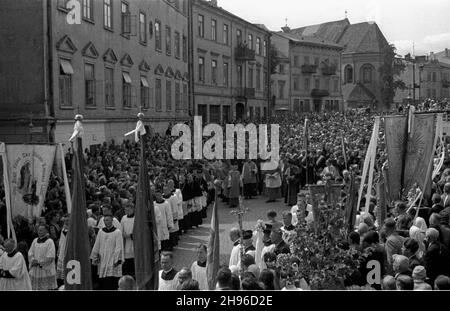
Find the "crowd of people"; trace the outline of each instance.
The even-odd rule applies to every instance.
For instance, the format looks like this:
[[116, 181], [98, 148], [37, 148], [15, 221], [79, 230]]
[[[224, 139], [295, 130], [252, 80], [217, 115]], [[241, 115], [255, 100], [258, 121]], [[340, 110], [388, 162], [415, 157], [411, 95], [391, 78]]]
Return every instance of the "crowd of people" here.
[[[159, 290], [209, 289], [206, 275], [206, 261], [207, 247], [201, 243], [197, 249], [197, 260], [188, 267], [177, 270], [174, 266], [174, 249], [182, 236], [199, 227], [207, 216], [207, 209], [217, 196], [231, 208], [238, 207], [240, 197], [251, 199], [259, 195], [267, 196], [267, 203], [282, 198], [287, 207], [280, 222], [276, 211], [269, 212], [265, 221], [259, 221], [256, 230], [231, 229], [230, 235], [233, 245], [229, 263], [222, 265], [217, 276], [217, 289], [269, 290], [278, 289], [311, 289], [312, 280], [306, 275], [297, 276], [304, 261], [296, 256], [293, 245], [297, 230], [310, 230], [318, 220], [314, 219], [311, 198], [299, 192], [308, 184], [323, 184], [329, 181], [344, 185], [342, 199], [346, 198], [351, 172], [360, 175], [376, 114], [350, 111], [346, 113], [331, 113], [276, 117], [258, 120], [259, 123], [280, 124], [280, 159], [278, 167], [270, 171], [260, 171], [261, 160], [248, 159], [240, 161], [173, 160], [170, 152], [174, 137], [154, 133], [144, 142], [157, 226], [160, 254]], [[390, 204], [386, 221], [377, 224], [377, 199], [371, 200], [369, 213], [358, 212], [355, 230], [346, 235], [346, 239], [340, 241], [340, 248], [347, 252], [355, 251], [354, 260], [359, 263], [343, 280], [346, 287], [367, 286], [367, 262], [374, 258], [380, 262], [382, 281], [371, 286], [376, 289], [448, 289], [450, 285], [450, 258], [447, 254], [450, 247], [450, 167], [446, 161], [442, 170], [434, 182], [432, 201], [429, 208], [421, 208], [421, 217], [414, 218], [415, 210], [402, 201]], [[135, 289], [133, 230], [139, 163], [139, 144], [125, 140], [120, 144], [112, 142], [84, 152], [86, 197], [94, 290]], [[49, 290], [63, 288], [63, 263], [69, 216], [67, 212], [62, 178], [52, 174], [49, 184], [42, 217], [31, 221], [20, 216], [13, 219], [18, 242], [6, 238], [6, 217], [1, 217], [0, 246], [0, 290], [17, 289]], [[376, 171], [387, 159], [382, 141], [378, 147]], [[0, 192], [0, 213], [5, 214], [4, 187]], [[304, 118], [309, 119], [307, 144], [305, 145]], [[70, 149], [65, 159], [70, 176], [71, 156]], [[284, 255], [289, 255], [288, 264], [280, 264]], [[217, 194], [214, 180], [222, 180]]]

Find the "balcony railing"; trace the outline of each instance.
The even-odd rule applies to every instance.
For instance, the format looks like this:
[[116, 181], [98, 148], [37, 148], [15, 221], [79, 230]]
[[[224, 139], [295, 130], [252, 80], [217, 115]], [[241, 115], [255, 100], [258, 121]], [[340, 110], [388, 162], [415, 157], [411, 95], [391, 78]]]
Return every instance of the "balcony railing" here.
[[446, 88], [450, 88], [450, 81], [444, 80], [442, 82], [442, 87]]
[[336, 66], [332, 65], [328, 65], [324, 64], [321, 69], [323, 75], [332, 75], [336, 74], [336, 68], [337, 70]]
[[315, 65], [304, 64], [306, 65], [302, 65], [301, 70], [302, 68], [302, 73], [306, 74], [315, 73], [317, 72], [317, 66]]
[[312, 97], [325, 97], [330, 95], [329, 91], [328, 90], [320, 89], [312, 89], [311, 94]]
[[255, 52], [256, 51], [252, 50], [245, 45], [243, 44], [241, 44], [235, 48], [235, 60], [240, 61], [252, 61], [256, 60], [255, 53]]
[[251, 98], [255, 98], [255, 88], [248, 88], [240, 87], [236, 87], [234, 90], [234, 96], [237, 97], [250, 99]]

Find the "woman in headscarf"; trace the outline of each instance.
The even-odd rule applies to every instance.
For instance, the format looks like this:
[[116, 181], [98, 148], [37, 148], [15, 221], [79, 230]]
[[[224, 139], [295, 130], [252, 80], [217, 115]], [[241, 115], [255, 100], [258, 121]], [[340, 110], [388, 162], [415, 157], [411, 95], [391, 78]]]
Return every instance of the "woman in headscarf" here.
[[418, 254], [420, 258], [424, 253], [426, 249], [425, 248], [424, 240], [427, 227], [425, 220], [421, 217], [417, 217], [414, 221], [414, 223], [409, 230], [409, 234], [410, 238], [412, 238], [418, 241], [419, 245], [419, 249]]

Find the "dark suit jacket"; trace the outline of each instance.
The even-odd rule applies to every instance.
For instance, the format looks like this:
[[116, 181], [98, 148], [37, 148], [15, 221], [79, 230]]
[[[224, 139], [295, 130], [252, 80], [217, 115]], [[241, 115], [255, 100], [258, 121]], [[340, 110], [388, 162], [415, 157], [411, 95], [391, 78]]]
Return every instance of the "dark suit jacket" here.
[[434, 242], [428, 246], [428, 248], [424, 255], [424, 262], [428, 278], [429, 276], [430, 282], [434, 282], [434, 281], [439, 275], [447, 272], [448, 268], [447, 269], [448, 263], [445, 262], [445, 257], [440, 254], [443, 249], [445, 252], [445, 247], [439, 242]]
[[288, 254], [290, 253], [290, 249], [288, 245], [283, 240], [282, 242], [281, 242], [275, 247], [274, 252], [277, 256], [280, 254]]

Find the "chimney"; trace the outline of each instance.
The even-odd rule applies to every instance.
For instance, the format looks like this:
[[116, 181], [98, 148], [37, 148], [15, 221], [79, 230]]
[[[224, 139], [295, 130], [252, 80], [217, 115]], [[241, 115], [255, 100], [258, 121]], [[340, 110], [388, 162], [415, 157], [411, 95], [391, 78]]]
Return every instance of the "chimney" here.
[[210, 0], [210, 4], [215, 7], [219, 6], [218, 5], [218, 1], [216, 0]]
[[287, 25], [281, 28], [282, 29], [284, 33], [289, 33], [291, 29], [290, 29]]

